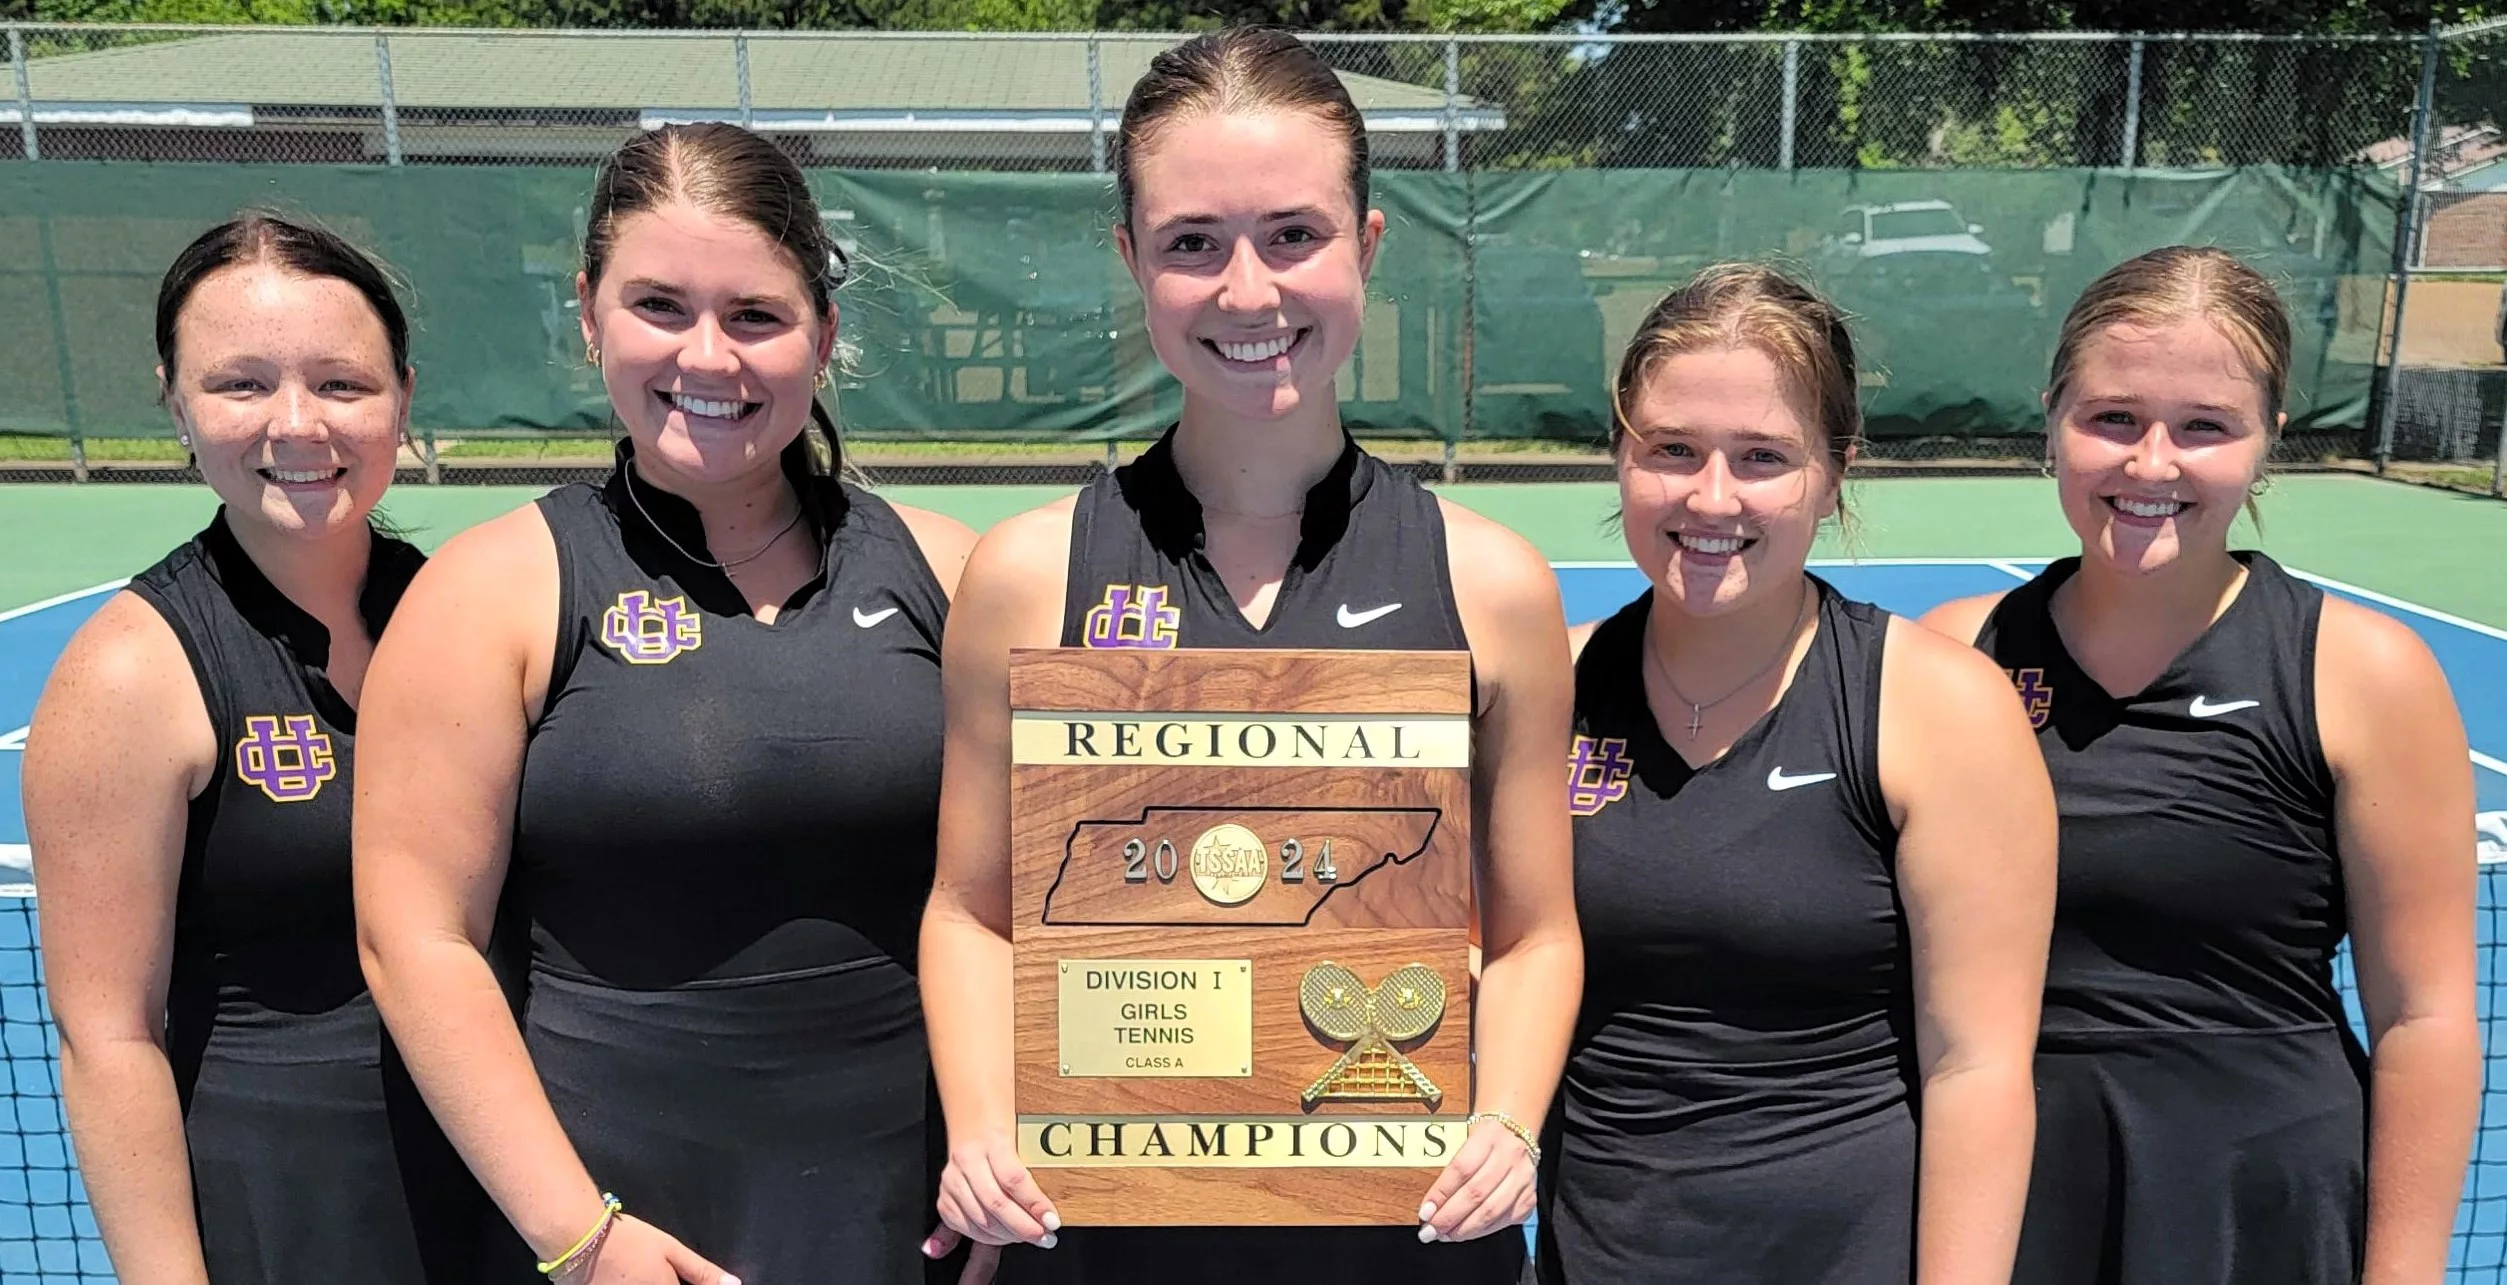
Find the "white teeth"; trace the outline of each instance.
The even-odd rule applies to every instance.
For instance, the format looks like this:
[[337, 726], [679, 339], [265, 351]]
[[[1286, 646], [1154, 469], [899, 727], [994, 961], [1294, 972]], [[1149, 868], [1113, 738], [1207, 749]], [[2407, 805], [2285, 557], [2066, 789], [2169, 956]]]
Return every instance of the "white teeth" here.
[[671, 399], [676, 406], [688, 414], [721, 419], [731, 419], [739, 417], [745, 410], [746, 404], [738, 401], [717, 401], [674, 394]]
[[281, 483], [312, 483], [330, 480], [339, 471], [335, 469], [317, 470], [291, 470], [269, 469], [267, 474], [274, 480]]
[[1271, 360], [1286, 352], [1294, 342], [1294, 336], [1285, 336], [1260, 343], [1234, 343], [1214, 341], [1215, 345], [1224, 356], [1234, 361], [1251, 363]]
[[2145, 518], [2160, 518], [2171, 517], [2186, 507], [2183, 503], [2171, 501], [2149, 501], [2118, 497], [2113, 501], [2120, 510], [2128, 515]]
[[1747, 542], [1745, 538], [1738, 536], [1711, 536], [1683, 533], [1676, 536], [1677, 541], [1685, 548], [1694, 552], [1713, 555], [1728, 555], [1737, 554]]

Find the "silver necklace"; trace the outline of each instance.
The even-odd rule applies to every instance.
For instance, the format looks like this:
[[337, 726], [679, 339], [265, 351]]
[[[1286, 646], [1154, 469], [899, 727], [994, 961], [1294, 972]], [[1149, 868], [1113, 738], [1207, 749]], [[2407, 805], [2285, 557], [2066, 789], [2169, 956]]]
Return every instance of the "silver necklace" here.
[[634, 476], [629, 476], [627, 488], [632, 502], [647, 524], [684, 558], [701, 565], [725, 571], [743, 565], [764, 555], [795, 527], [805, 514], [804, 508], [796, 503], [796, 510], [792, 518], [767, 541], [752, 553], [730, 561], [716, 561], [696, 556], [685, 549], [670, 534], [645, 508], [637, 491]]
[[1736, 686], [1710, 701], [1696, 702], [1687, 697], [1672, 679], [1656, 648], [1647, 640], [1645, 647], [1646, 658], [1667, 687], [1678, 700], [1690, 706], [1691, 716], [1688, 727], [1689, 739], [1694, 740], [1700, 735], [1703, 711], [1719, 705], [1757, 682], [1789, 654], [1812, 599], [1812, 594], [1806, 584], [1801, 605], [1793, 622], [1767, 662]]

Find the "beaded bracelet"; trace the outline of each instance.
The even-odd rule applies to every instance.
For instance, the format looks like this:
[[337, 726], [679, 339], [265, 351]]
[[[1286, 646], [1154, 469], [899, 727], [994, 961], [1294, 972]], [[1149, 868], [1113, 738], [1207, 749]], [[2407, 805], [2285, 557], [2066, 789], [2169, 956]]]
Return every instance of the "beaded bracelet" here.
[[1537, 1168], [1541, 1157], [1541, 1150], [1534, 1137], [1527, 1129], [1504, 1111], [1477, 1111], [1467, 1117], [1466, 1128], [1471, 1127], [1483, 1119], [1494, 1120], [1511, 1133], [1525, 1146], [1532, 1161]]
[[553, 1276], [563, 1270], [595, 1244], [609, 1227], [614, 1217], [623, 1210], [623, 1205], [613, 1193], [602, 1193], [603, 1208], [600, 1217], [589, 1231], [570, 1248], [553, 1260], [537, 1263], [538, 1271], [544, 1275]]

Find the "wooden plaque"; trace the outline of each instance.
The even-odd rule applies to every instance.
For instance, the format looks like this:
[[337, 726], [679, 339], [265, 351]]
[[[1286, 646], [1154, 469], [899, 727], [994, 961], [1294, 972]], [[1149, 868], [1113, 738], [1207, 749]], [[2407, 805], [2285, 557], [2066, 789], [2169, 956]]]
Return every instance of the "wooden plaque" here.
[[1011, 663], [1016, 1097], [1021, 1155], [1067, 1225], [1411, 1224], [1431, 1183], [1461, 1145], [1471, 1096], [1471, 670], [1467, 652], [1045, 649], [1014, 652]]

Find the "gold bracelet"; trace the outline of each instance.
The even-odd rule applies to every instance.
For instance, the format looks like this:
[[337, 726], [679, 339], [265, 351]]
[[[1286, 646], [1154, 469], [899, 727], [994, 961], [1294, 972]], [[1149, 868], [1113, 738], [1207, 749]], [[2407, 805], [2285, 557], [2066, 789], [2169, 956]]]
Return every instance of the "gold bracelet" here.
[[537, 1263], [540, 1274], [553, 1276], [564, 1269], [598, 1240], [624, 1206], [612, 1193], [602, 1193], [603, 1209], [597, 1221], [575, 1244], [553, 1260]]
[[1467, 1129], [1483, 1119], [1494, 1120], [1512, 1134], [1525, 1146], [1532, 1161], [1537, 1168], [1541, 1157], [1541, 1150], [1534, 1137], [1525, 1127], [1505, 1112], [1492, 1110], [1475, 1112], [1467, 1117]]

